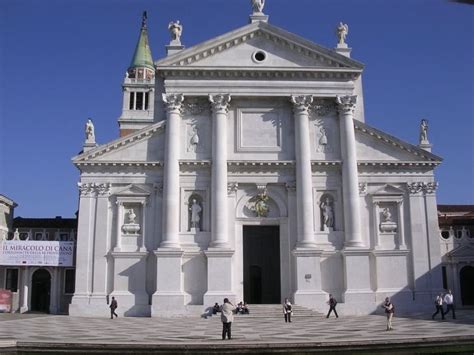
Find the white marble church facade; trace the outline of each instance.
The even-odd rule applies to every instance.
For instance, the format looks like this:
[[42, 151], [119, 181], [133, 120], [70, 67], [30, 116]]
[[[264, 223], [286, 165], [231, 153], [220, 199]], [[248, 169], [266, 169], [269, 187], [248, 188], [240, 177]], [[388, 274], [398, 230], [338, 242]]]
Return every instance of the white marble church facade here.
[[420, 146], [406, 143], [365, 123], [361, 78], [364, 65], [350, 58], [350, 51], [345, 42], [347, 27], [339, 26], [339, 42], [336, 49], [327, 49], [269, 24], [267, 16], [256, 9], [246, 26], [187, 49], [181, 45], [181, 24], [170, 24], [172, 40], [167, 48], [168, 56], [151, 64], [145, 61], [149, 52], [145, 20], [134, 59], [142, 55], [145, 60], [132, 62], [124, 82], [124, 105], [120, 120], [121, 137], [107, 144], [96, 145], [93, 129], [89, 127], [84, 151], [72, 160], [80, 172], [80, 203], [78, 232], [76, 292], [69, 310], [72, 315], [96, 315], [106, 312], [106, 296], [115, 296], [119, 301], [119, 311], [126, 316], [149, 316], [200, 311], [225, 297], [257, 303], [278, 303], [286, 296], [297, 304], [325, 311], [329, 292], [338, 299], [341, 311], [345, 314], [374, 312], [386, 296], [392, 296], [398, 309], [408, 311], [432, 306], [432, 298], [441, 289], [440, 254], [434, 175], [433, 170], [442, 160], [431, 152], [425, 131], [421, 131]]

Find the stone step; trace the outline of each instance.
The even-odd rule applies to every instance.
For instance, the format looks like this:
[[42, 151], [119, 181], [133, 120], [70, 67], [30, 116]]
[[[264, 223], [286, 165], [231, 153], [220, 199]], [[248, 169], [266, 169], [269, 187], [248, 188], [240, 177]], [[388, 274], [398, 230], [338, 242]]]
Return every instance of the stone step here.
[[[237, 317], [262, 318], [279, 318], [283, 317], [283, 306], [279, 304], [264, 304], [252, 305], [248, 305], [249, 310], [250, 314], [238, 314]], [[292, 311], [293, 309], [292, 317], [320, 317], [323, 315], [320, 313], [305, 307], [297, 305], [292, 305]]]

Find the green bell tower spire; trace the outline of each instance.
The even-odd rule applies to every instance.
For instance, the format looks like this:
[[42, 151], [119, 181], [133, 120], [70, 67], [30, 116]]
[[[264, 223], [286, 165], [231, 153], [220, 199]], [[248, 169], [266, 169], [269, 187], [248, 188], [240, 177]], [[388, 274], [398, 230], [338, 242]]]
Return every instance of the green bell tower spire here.
[[147, 28], [147, 13], [145, 10], [143, 13], [139, 38], [132, 59], [131, 63], [127, 70], [123, 84], [123, 102], [122, 113], [118, 121], [120, 129], [120, 136], [125, 136], [154, 122], [154, 99], [155, 77], [155, 69], [149, 44]]
[[149, 69], [154, 70], [153, 60], [152, 57], [151, 50], [149, 45], [147, 29], [147, 12], [144, 10], [142, 18], [142, 23], [138, 42], [130, 65], [129, 70], [135, 68], [144, 67]]

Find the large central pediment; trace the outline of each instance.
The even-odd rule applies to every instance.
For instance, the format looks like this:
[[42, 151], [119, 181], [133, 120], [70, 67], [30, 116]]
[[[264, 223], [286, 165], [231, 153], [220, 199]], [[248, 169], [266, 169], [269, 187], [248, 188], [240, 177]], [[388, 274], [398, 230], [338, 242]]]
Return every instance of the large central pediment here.
[[[256, 22], [179, 52], [154, 63], [159, 71], [164, 72], [168, 70], [188, 70], [198, 69], [202, 70], [209, 69], [234, 69], [257, 71], [286, 71], [326, 72], [339, 73], [341, 78], [349, 77], [353, 78], [361, 73], [363, 65], [356, 61], [342, 55], [333, 50], [327, 49], [301, 37], [264, 22]], [[257, 53], [263, 53], [265, 59], [259, 60]]]

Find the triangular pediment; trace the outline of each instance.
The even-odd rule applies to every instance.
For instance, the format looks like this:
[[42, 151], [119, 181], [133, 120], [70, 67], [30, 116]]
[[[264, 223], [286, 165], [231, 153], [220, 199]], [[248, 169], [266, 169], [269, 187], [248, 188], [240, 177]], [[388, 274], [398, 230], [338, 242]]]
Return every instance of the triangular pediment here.
[[452, 258], [464, 258], [468, 257], [473, 258], [474, 256], [474, 248], [470, 245], [463, 245], [449, 252], [447, 255], [448, 256]]
[[402, 195], [404, 194], [404, 190], [401, 189], [389, 184], [385, 184], [374, 191], [371, 193], [374, 195]]
[[[154, 63], [159, 68], [172, 68], [176, 69], [185, 67], [206, 68], [216, 67], [233, 68], [252, 68], [256, 70], [290, 68], [299, 69], [303, 68], [319, 70], [324, 69], [343, 72], [350, 71], [357, 73], [362, 72], [363, 64], [340, 54], [333, 50], [328, 49], [282, 29], [264, 22], [256, 22], [197, 45], [181, 51], [176, 54]], [[254, 54], [259, 51], [265, 52], [266, 58], [261, 61], [255, 60]]]
[[138, 186], [138, 185], [131, 184], [115, 192], [114, 195], [119, 196], [131, 196], [140, 197], [149, 196], [151, 192], [146, 189], [146, 188]]
[[164, 143], [164, 135], [165, 121], [160, 121], [126, 136], [117, 139], [109, 143], [101, 145], [80, 154], [72, 159], [75, 165], [81, 165], [95, 163], [122, 163], [158, 162], [163, 159]]
[[441, 162], [443, 159], [427, 151], [368, 125], [360, 121], [354, 120], [354, 124], [356, 136], [357, 155], [359, 162], [382, 161], [403, 163], [404, 162], [423, 163], [427, 162], [436, 164]]

